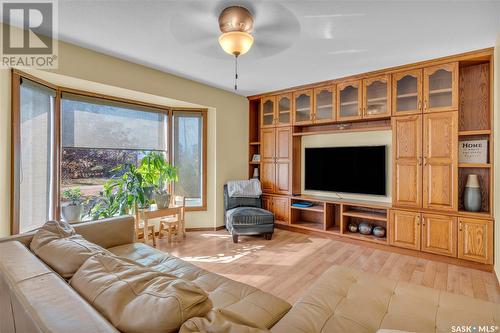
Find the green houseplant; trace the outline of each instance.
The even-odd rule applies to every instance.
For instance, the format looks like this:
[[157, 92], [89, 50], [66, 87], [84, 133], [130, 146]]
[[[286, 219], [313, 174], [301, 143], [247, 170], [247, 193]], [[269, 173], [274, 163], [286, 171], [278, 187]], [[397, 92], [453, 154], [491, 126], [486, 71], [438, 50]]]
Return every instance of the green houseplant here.
[[148, 152], [142, 159], [138, 171], [142, 176], [144, 181], [145, 187], [153, 187], [152, 199], [156, 202], [158, 208], [167, 208], [170, 201], [170, 193], [168, 193], [168, 186], [171, 182], [178, 181], [178, 177], [177, 168], [167, 163], [163, 154], [156, 152]]
[[75, 223], [81, 221], [81, 218], [83, 210], [83, 206], [81, 189], [78, 187], [74, 188], [70, 188], [63, 191], [63, 198], [68, 202], [61, 207], [62, 218], [66, 221], [70, 223]]

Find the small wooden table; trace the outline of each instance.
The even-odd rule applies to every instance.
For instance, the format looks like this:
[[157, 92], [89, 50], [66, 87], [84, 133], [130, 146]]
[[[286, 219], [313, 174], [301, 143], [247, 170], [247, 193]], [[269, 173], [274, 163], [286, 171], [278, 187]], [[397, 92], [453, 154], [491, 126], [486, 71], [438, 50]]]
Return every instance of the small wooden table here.
[[152, 210], [144, 209], [140, 209], [136, 210], [136, 231], [139, 227], [141, 219], [144, 221], [144, 230], [147, 232], [144, 232], [144, 243], [148, 242], [148, 235], [147, 231], [148, 225], [148, 221], [151, 219], [166, 217], [175, 215], [178, 220], [179, 220], [183, 230], [182, 231], [185, 235], [185, 226], [184, 221], [180, 221], [184, 216], [184, 206], [180, 205], [171, 205], [170, 207], [161, 209]]

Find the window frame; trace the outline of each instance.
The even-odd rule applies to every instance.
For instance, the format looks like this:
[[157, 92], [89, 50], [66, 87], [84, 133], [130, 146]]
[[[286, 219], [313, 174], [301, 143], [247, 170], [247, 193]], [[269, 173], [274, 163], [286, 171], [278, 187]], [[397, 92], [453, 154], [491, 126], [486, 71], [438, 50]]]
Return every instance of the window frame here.
[[[172, 162], [172, 152], [173, 138], [172, 127], [173, 113], [177, 111], [202, 113], [202, 191], [201, 206], [186, 207], [186, 211], [207, 211], [207, 121], [208, 109], [204, 108], [172, 107], [108, 95], [56, 85], [32, 75], [16, 69], [11, 69], [11, 149], [10, 210], [11, 235], [19, 234], [20, 229], [19, 220], [20, 168], [20, 96], [21, 80], [26, 79], [47, 87], [56, 91], [54, 110], [54, 131], [55, 135], [53, 145], [54, 157], [52, 161], [53, 165], [51, 186], [54, 190], [51, 197], [54, 206], [50, 208], [52, 214], [56, 219], [60, 219], [60, 196], [62, 151], [61, 128], [61, 108], [62, 94], [67, 93], [90, 97], [137, 106], [149, 108], [153, 111], [166, 114], [168, 118], [168, 129], [167, 150], [168, 161]], [[173, 185], [169, 185], [170, 192]]]

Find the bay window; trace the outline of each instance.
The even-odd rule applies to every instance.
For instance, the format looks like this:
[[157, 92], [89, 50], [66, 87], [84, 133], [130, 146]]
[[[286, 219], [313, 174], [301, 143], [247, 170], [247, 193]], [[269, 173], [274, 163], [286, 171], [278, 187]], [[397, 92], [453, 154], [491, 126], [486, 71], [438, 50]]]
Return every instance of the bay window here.
[[116, 167], [125, 163], [138, 164], [142, 157], [149, 152], [158, 152], [164, 154], [167, 161], [178, 168], [179, 181], [171, 186], [173, 193], [186, 197], [187, 210], [206, 210], [206, 110], [194, 109], [180, 110], [62, 88], [53, 86], [35, 78], [26, 79], [21, 72], [13, 71], [13, 152], [14, 164], [12, 182], [13, 187], [12, 208], [12, 233], [25, 232], [39, 227], [49, 219], [59, 218], [63, 190], [79, 188], [84, 199], [84, 220], [94, 219], [90, 213], [92, 207], [102, 194], [104, 184], [116, 174]]

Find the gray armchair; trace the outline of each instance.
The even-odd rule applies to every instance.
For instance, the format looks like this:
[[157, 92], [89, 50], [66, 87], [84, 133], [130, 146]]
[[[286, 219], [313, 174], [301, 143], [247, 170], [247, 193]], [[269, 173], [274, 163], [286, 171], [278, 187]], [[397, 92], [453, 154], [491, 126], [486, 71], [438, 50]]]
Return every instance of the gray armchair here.
[[262, 208], [262, 201], [261, 197], [257, 198], [231, 198], [228, 193], [227, 185], [224, 185], [224, 202], [225, 210], [224, 217], [226, 229], [232, 234], [233, 242], [238, 244], [238, 235], [255, 235], [264, 234], [266, 240], [271, 240], [274, 229], [274, 215], [270, 212]]

